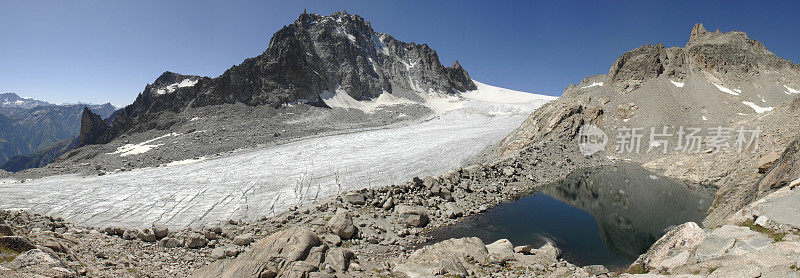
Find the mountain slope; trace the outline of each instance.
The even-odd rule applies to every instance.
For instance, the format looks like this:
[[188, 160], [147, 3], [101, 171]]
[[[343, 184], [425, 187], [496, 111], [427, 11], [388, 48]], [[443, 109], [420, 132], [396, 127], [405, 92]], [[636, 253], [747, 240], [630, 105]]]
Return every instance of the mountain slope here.
[[[605, 156], [615, 159], [629, 159], [670, 177], [720, 188], [706, 220], [707, 224], [719, 224], [727, 216], [742, 206], [738, 193], [759, 179], [758, 160], [772, 152], [782, 153], [790, 141], [786, 134], [796, 134], [800, 127], [790, 124], [800, 119], [800, 114], [794, 104], [798, 98], [794, 88], [800, 88], [800, 66], [774, 55], [759, 42], [751, 39], [743, 32], [708, 32], [701, 24], [697, 24], [690, 33], [690, 38], [685, 47], [666, 48], [661, 45], [646, 45], [623, 54], [611, 67], [608, 74], [587, 77], [580, 84], [567, 87], [562, 97], [535, 111], [519, 128], [504, 139], [499, 148], [503, 155], [511, 157], [531, 147], [544, 147], [551, 142], [578, 145], [578, 133], [583, 124], [592, 124], [601, 128], [609, 138], [604, 150], [593, 156]], [[705, 141], [694, 150], [676, 150], [678, 136], [669, 137], [666, 144], [657, 144], [648, 152], [651, 127], [660, 131], [665, 125], [674, 136], [680, 127], [701, 129], [703, 139], [710, 135], [709, 130], [719, 127], [732, 127], [731, 152], [714, 152], [709, 141]], [[758, 126], [764, 131], [759, 136], [760, 147], [746, 149], [740, 153], [735, 149], [736, 129], [742, 127], [751, 130]], [[616, 150], [620, 145], [617, 140], [625, 128], [642, 128], [640, 151]]]
[[369, 100], [388, 94], [393, 98], [405, 98], [415, 101], [424, 101], [424, 95], [445, 95], [476, 89], [469, 76], [457, 62], [451, 67], [446, 67], [441, 64], [435, 51], [426, 45], [401, 42], [386, 34], [376, 33], [368, 22], [359, 16], [338, 12], [328, 16], [303, 13], [295, 22], [283, 28], [273, 35], [265, 52], [229, 69], [217, 78], [199, 77], [166, 72], [140, 94], [135, 101], [117, 114], [109, 129], [102, 134], [89, 136], [98, 138], [85, 144], [106, 143], [129, 131], [139, 132], [152, 129], [153, 122], [161, 112], [179, 112], [189, 107], [195, 108], [214, 105], [240, 103], [253, 106], [267, 105], [275, 108], [292, 103], [308, 103], [320, 106], [327, 106], [325, 102], [338, 96], [358, 100]]

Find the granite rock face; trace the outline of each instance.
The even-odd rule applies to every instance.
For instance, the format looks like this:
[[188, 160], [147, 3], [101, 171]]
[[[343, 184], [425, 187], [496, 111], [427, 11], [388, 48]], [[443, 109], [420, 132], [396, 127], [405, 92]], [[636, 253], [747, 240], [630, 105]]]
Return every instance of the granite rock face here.
[[165, 72], [152, 84], [148, 85], [132, 104], [117, 113], [109, 131], [89, 143], [106, 143], [126, 132], [168, 128], [170, 123], [157, 121], [159, 113], [178, 112], [187, 107], [199, 107], [223, 104], [239, 103], [277, 107], [292, 103], [307, 103], [325, 107], [324, 99], [343, 93], [356, 100], [369, 100], [385, 93], [419, 100], [419, 93], [451, 94], [476, 89], [465, 69], [457, 62], [451, 67], [442, 66], [436, 52], [427, 45], [402, 42], [389, 35], [375, 32], [369, 22], [358, 16], [341, 11], [328, 16], [304, 13], [293, 23], [284, 27], [273, 35], [265, 52], [256, 57], [247, 59], [239, 65], [232, 67], [216, 78], [202, 77]]
[[103, 120], [101, 116], [94, 113], [90, 110], [88, 108], [84, 108], [81, 118], [81, 128], [79, 138], [79, 145], [81, 146], [91, 144], [96, 141], [99, 137], [103, 135], [108, 128], [108, 124]]

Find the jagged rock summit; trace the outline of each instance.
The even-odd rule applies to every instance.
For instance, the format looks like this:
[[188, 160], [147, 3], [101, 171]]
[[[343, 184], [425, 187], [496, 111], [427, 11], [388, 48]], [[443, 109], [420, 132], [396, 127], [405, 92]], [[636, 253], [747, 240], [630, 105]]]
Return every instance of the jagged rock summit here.
[[421, 101], [420, 94], [450, 94], [477, 89], [465, 69], [457, 62], [451, 67], [442, 66], [436, 52], [425, 44], [400, 42], [389, 35], [375, 32], [368, 21], [359, 16], [340, 11], [327, 16], [305, 13], [301, 14], [296, 21], [280, 30], [273, 35], [265, 52], [225, 71], [221, 76], [214, 78], [187, 75], [165, 72], [152, 84], [148, 85], [132, 104], [126, 107], [117, 114], [109, 130], [92, 143], [106, 143], [123, 133], [137, 127], [151, 128], [148, 124], [160, 113], [165, 111], [178, 112], [188, 107], [199, 107], [230, 103], [243, 103], [249, 105], [268, 105], [274, 107], [295, 103], [307, 103], [320, 106], [330, 106], [335, 102], [374, 99], [384, 94]]

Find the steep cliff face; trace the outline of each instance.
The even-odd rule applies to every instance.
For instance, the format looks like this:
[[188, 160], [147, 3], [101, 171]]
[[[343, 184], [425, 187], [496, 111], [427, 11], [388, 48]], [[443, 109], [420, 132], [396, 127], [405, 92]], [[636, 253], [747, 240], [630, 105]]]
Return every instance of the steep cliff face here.
[[106, 143], [125, 132], [136, 128], [147, 129], [157, 114], [165, 111], [178, 112], [187, 107], [198, 107], [230, 103], [243, 103], [249, 105], [268, 105], [274, 107], [297, 102], [325, 106], [322, 98], [344, 93], [356, 100], [368, 100], [386, 93], [414, 98], [414, 94], [451, 94], [476, 89], [475, 85], [461, 65], [456, 62], [451, 68], [441, 65], [437, 53], [426, 44], [409, 43], [398, 41], [389, 35], [375, 32], [369, 22], [357, 15], [351, 15], [344, 12], [337, 12], [329, 16], [304, 13], [293, 23], [281, 29], [273, 35], [265, 52], [225, 71], [221, 76], [214, 78], [184, 75], [166, 72], [140, 94], [134, 103], [125, 108], [117, 114], [108, 132], [97, 138], [93, 143]]
[[81, 126], [79, 138], [79, 146], [91, 144], [97, 140], [108, 128], [108, 124], [103, 120], [101, 116], [95, 114], [90, 110], [88, 108], [84, 108], [83, 113], [81, 119]]

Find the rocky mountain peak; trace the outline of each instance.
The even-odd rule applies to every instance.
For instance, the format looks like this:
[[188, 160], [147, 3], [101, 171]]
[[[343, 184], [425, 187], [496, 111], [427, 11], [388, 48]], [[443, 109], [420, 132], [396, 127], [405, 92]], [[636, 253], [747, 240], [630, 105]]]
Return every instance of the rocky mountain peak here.
[[25, 98], [18, 96], [16, 93], [10, 92], [0, 94], [0, 108], [17, 108], [28, 109], [33, 108], [39, 106], [52, 106], [55, 105], [44, 101], [37, 100], [32, 98]]
[[705, 28], [703, 24], [701, 23], [696, 23], [692, 29], [690, 34], [690, 38], [689, 41], [692, 41], [705, 34], [709, 33]]
[[476, 89], [466, 70], [457, 62], [450, 68], [442, 65], [436, 52], [425, 44], [408, 43], [397, 40], [387, 34], [375, 32], [368, 21], [359, 16], [342, 11], [326, 16], [304, 12], [293, 23], [283, 27], [272, 36], [266, 50], [261, 54], [227, 70], [220, 77], [212, 78], [165, 72], [152, 84], [148, 85], [132, 104], [123, 109], [114, 119], [114, 124], [102, 141], [107, 142], [136, 125], [145, 125], [148, 117], [142, 117], [166, 111], [178, 112], [189, 107], [198, 107], [223, 104], [242, 103], [249, 105], [268, 105], [276, 108], [288, 103], [300, 102], [315, 105], [326, 106], [322, 96], [345, 94], [356, 100], [370, 100], [385, 93], [412, 94], [452, 94]]
[[741, 79], [764, 71], [789, 70], [796, 71], [797, 67], [790, 61], [778, 57], [767, 49], [764, 45], [757, 41], [749, 38], [746, 33], [738, 31], [723, 33], [718, 31], [714, 32], [708, 32], [701, 22], [692, 27], [689, 40], [685, 47], [679, 47], [665, 48], [662, 44], [650, 45], [645, 45], [625, 53], [613, 64], [609, 71], [607, 82], [622, 91], [633, 91], [645, 80], [661, 76], [672, 78], [682, 79], [689, 74], [699, 74], [703, 72], [720, 77], [727, 76], [733, 79]]

